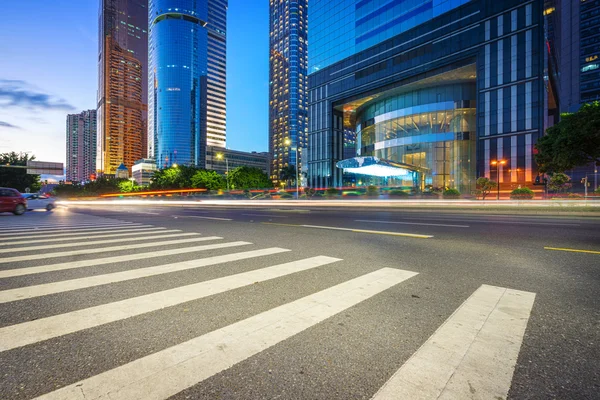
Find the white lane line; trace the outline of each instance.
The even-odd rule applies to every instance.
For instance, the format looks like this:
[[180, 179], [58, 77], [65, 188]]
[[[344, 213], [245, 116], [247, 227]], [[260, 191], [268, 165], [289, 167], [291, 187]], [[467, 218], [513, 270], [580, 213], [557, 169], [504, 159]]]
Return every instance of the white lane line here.
[[50, 238], [36, 238], [33, 240], [24, 240], [5, 242], [0, 243], [0, 246], [40, 243], [45, 242], [57, 242], [71, 240], [85, 240], [103, 238], [133, 236], [138, 236], [141, 234], [164, 233], [171, 232], [181, 232], [181, 230], [164, 230], [167, 228], [159, 227], [150, 228], [140, 229], [134, 232], [122, 231], [118, 233], [94, 234], [94, 235], [63, 238], [55, 238], [61, 235], [55, 235], [47, 236]]
[[373, 398], [373, 400], [412, 399], [469, 399], [473, 398], [490, 399], [506, 398], [511, 385], [512, 378], [525, 331], [535, 297], [534, 293], [520, 291], [486, 285], [482, 286], [470, 296], [392, 377]]
[[[122, 238], [92, 241], [46, 245], [23, 247], [19, 247], [7, 249], [0, 249], [0, 254], [30, 251], [44, 250], [60, 248], [87, 246], [93, 246], [101, 244], [105, 244], [140, 241], [171, 238], [201, 235], [198, 233], [191, 232], [181, 233], [172, 233], [175, 232], [182, 232], [178, 230], [167, 230], [160, 232], [156, 232], [156, 235], [152, 236], [139, 236], [131, 238]], [[146, 234], [152, 234], [151, 232], [145, 233]], [[51, 256], [52, 252], [47, 254]], [[164, 233], [170, 233], [168, 234], [162, 234]]]
[[142, 399], [146, 400], [165, 399], [285, 340], [416, 275], [414, 272], [385, 268], [321, 291], [179, 344], [39, 397], [46, 400], [61, 399], [93, 399], [108, 398], [112, 400], [125, 399], [129, 400]]
[[407, 233], [396, 232], [378, 231], [368, 230], [353, 228], [331, 227], [327, 226], [305, 225], [297, 225], [299, 226], [309, 228], [313, 228], [331, 230], [349, 231], [351, 232], [362, 233], [377, 234], [394, 236], [398, 236], [418, 238], [426, 239], [434, 237], [431, 235], [427, 235]]
[[0, 233], [14, 233], [12, 232], [22, 233], [24, 230], [32, 232], [37, 232], [57, 230], [65, 231], [66, 230], [76, 230], [90, 228], [98, 228], [102, 227], [105, 228], [109, 228], [123, 226], [130, 227], [140, 225], [142, 225], [138, 223], [134, 224], [114, 224], [109, 225], [95, 224], [75, 226], [49, 226], [40, 228], [36, 226], [28, 227], [23, 227], [16, 229], [0, 229]]
[[14, 238], [26, 238], [38, 235], [47, 235], [52, 234], [53, 237], [71, 235], [81, 235], [90, 232], [99, 232], [122, 230], [128, 230], [132, 231], [136, 229], [153, 227], [153, 225], [137, 225], [133, 226], [124, 226], [104, 227], [94, 228], [78, 229], [73, 232], [64, 234], [65, 230], [50, 230], [46, 231], [28, 230], [21, 230], [17, 233], [0, 233], [0, 239], [5, 240], [5, 238], [11, 239]]
[[355, 220], [355, 222], [375, 223], [390, 224], [397, 224], [414, 225], [433, 226], [446, 227], [450, 227], [467, 228], [470, 226], [468, 225], [462, 225], [440, 224], [426, 223], [406, 222], [392, 221], [370, 220]]
[[232, 221], [232, 219], [226, 218], [211, 217], [203, 216], [183, 215], [172, 215], [172, 217], [177, 218], [195, 218], [211, 220], [230, 221]]
[[262, 214], [242, 214], [240, 215], [247, 216], [265, 217], [268, 218], [290, 218], [287, 216], [276, 215]]
[[[132, 317], [232, 290], [245, 286], [269, 280], [336, 262], [341, 259], [322, 256], [278, 265], [197, 283], [97, 306], [7, 327], [0, 329], [0, 352], [49, 339]], [[238, 254], [243, 255], [257, 257], [262, 254], [249, 252]]]
[[531, 225], [539, 225], [544, 226], [548, 225], [557, 226], [581, 226], [580, 224], [566, 223], [550, 223], [534, 222], [512, 221], [488, 220], [483, 220], [472, 218], [473, 219], [467, 218], [460, 219], [450, 218], [422, 218], [406, 217], [405, 219], [411, 220], [432, 221], [445, 221], [464, 222], [475, 223], [496, 224], [494, 223], [503, 224]]
[[193, 237], [195, 238], [161, 241], [156, 241], [127, 245], [86, 249], [69, 251], [48, 253], [8, 257], [0, 257], [0, 264], [10, 263], [15, 262], [36, 260], [60, 257], [68, 257], [82, 255], [101, 253], [109, 253], [115, 251], [121, 251], [152, 247], [157, 248], [161, 246], [174, 245], [212, 240], [223, 239], [220, 237]]
[[[0, 303], [3, 303], [48, 295], [86, 288], [135, 279], [143, 278], [156, 275], [201, 267], [215, 263], [215, 260], [237, 260], [237, 257], [243, 257], [244, 253], [234, 253], [229, 255], [213, 257], [151, 267], [137, 269], [114, 273], [56, 282], [0, 291]], [[249, 242], [231, 242], [227, 243], [221, 243], [202, 246], [197, 246], [197, 251], [203, 251], [249, 245]]]
[[[159, 257], [186, 254], [202, 251], [206, 248], [202, 245], [198, 246], [163, 250], [158, 251], [154, 250], [144, 253], [129, 254], [121, 256], [117, 256], [70, 262], [61, 263], [46, 265], [5, 270], [0, 271], [0, 279], [4, 278], [65, 270], [110, 264], [128, 261], [132, 261]], [[218, 237], [211, 237], [210, 240], [223, 239]]]

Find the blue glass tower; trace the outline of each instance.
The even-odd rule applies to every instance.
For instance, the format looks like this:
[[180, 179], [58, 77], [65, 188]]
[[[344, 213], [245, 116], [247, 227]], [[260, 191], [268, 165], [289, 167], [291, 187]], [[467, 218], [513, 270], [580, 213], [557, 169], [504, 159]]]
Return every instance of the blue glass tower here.
[[207, 54], [208, 38], [208, 2], [193, 0], [150, 0], [149, 7], [149, 101], [148, 107], [149, 153], [154, 155], [158, 168], [168, 167], [174, 164], [193, 165], [205, 165], [206, 139], [208, 68]]

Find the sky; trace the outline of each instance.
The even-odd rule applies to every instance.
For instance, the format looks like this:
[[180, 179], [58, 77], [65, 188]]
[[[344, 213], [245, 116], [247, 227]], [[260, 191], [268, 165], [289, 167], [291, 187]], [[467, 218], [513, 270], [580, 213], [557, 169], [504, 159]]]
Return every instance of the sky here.
[[[95, 108], [98, 76], [98, 9], [100, 0], [0, 0], [0, 13], [2, 20], [0, 27], [0, 153], [11, 151], [32, 153], [40, 161], [65, 162], [66, 155], [65, 128], [67, 114]], [[269, 2], [262, 0], [229, 0], [227, 42], [227, 148], [246, 151], [268, 151], [268, 13]]]

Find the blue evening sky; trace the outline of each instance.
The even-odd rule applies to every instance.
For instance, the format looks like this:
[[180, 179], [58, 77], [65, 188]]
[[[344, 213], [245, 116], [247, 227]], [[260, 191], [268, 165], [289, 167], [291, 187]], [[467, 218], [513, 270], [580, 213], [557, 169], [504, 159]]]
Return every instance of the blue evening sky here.
[[[15, 151], [27, 151], [35, 154], [38, 160], [65, 162], [65, 122], [67, 114], [95, 108], [97, 86], [98, 28], [98, 0], [0, 0], [0, 13], [2, 20], [0, 27], [0, 152]], [[227, 97], [227, 148], [248, 151], [267, 151], [268, 140], [268, 0], [229, 0], [228, 24]]]

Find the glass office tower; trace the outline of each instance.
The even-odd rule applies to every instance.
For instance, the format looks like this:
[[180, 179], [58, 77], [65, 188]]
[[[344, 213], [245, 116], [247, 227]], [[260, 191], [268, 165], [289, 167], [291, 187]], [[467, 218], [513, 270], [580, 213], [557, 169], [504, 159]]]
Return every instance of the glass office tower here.
[[101, 0], [99, 14], [99, 78], [97, 112], [98, 129], [97, 138], [96, 165], [99, 174], [114, 175], [118, 166], [123, 162], [130, 171], [135, 161], [146, 155], [147, 97], [147, 67], [148, 49], [147, 42], [148, 0]]
[[227, 2], [222, 0], [150, 0], [149, 18], [150, 35], [149, 42], [149, 67], [150, 71], [149, 86], [149, 152], [154, 155], [159, 169], [175, 164], [205, 166], [207, 141], [219, 146], [225, 146], [225, 31]]
[[279, 183], [282, 168], [291, 165], [302, 171], [302, 153], [307, 144], [307, 125], [308, 117], [306, 100], [307, 100], [307, 27], [308, 5], [308, 0], [270, 0], [270, 23], [269, 118], [269, 149], [271, 156], [271, 178], [275, 184]]
[[[502, 189], [531, 184], [537, 174], [532, 155], [534, 146], [544, 130], [548, 86], [544, 74], [545, 70], [543, 0], [399, 0], [383, 2], [374, 0], [313, 0], [309, 16], [309, 185], [313, 187], [339, 186], [362, 183], [406, 187], [419, 191], [437, 187], [455, 187], [467, 195], [474, 190], [477, 176], [498, 177]], [[356, 133], [355, 157], [348, 158], [348, 131]], [[495, 160], [506, 160], [497, 170]]]

